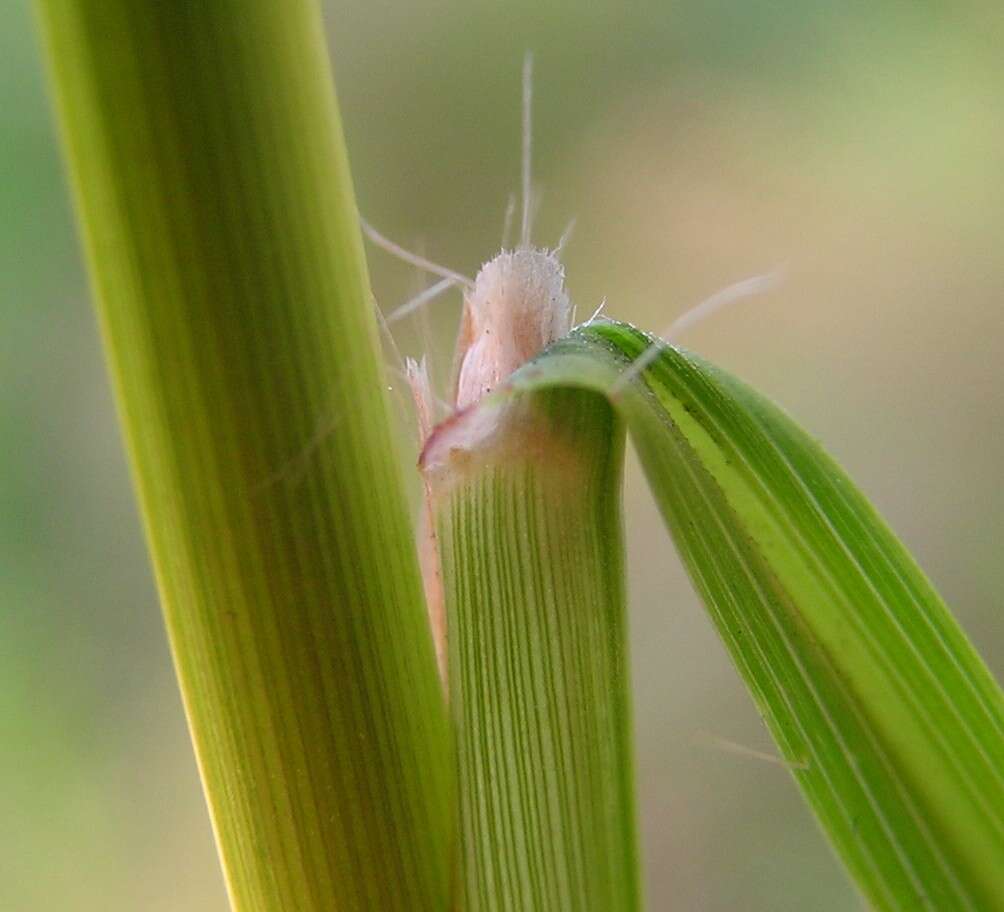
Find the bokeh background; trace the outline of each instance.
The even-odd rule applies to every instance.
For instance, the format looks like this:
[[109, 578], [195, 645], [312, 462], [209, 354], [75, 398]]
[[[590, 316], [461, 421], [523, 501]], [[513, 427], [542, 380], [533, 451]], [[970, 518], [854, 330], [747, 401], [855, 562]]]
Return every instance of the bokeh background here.
[[[524, 49], [536, 51], [535, 176], [544, 194], [535, 239], [554, 244], [570, 217], [578, 222], [566, 255], [569, 288], [584, 316], [606, 296], [608, 313], [656, 330], [719, 287], [785, 262], [786, 283], [695, 328], [681, 341], [773, 395], [823, 441], [879, 506], [948, 599], [998, 676], [1004, 672], [1004, 492], [1001, 487], [1004, 341], [1004, 63], [1000, 4], [711, 0], [670, 3], [328, 0], [327, 15], [360, 207], [384, 232], [468, 274], [499, 246], [506, 198], [518, 184], [519, 72]], [[0, 910], [223, 910], [225, 900], [118, 437], [63, 181], [28, 3], [10, 0], [0, 30], [0, 829]], [[847, 910], [861, 907], [782, 767], [722, 749], [720, 738], [771, 753], [769, 740], [682, 572], [633, 462], [626, 487], [639, 794], [647, 892], [652, 910]], [[454, 296], [431, 305], [427, 322], [395, 327], [402, 351], [429, 352], [444, 379], [459, 303]], [[408, 268], [372, 251], [373, 287], [387, 309], [413, 294], [417, 278]], [[403, 452], [415, 445], [402, 421]]]

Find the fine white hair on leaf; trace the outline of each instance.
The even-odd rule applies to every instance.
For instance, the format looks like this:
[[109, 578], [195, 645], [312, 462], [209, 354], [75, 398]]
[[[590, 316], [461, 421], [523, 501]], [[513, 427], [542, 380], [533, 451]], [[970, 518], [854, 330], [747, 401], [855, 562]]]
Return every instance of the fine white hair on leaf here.
[[447, 277], [427, 288], [389, 313], [386, 317], [386, 324], [391, 325], [409, 315], [420, 308], [425, 304], [435, 299], [457, 284], [453, 278]]
[[677, 317], [660, 335], [660, 339], [647, 347], [616, 380], [608, 392], [614, 396], [649, 366], [655, 359], [662, 344], [675, 338], [683, 331], [703, 321], [728, 305], [749, 297], [773, 290], [784, 278], [784, 267], [779, 267], [768, 273], [745, 279], [721, 289]]
[[435, 400], [432, 392], [427, 363], [425, 356], [419, 362], [410, 357], [405, 360], [405, 374], [415, 405], [419, 439], [423, 441], [428, 437], [435, 423]]
[[524, 57], [522, 76], [522, 133], [521, 166], [522, 204], [522, 216], [520, 242], [521, 247], [529, 247], [532, 217], [531, 181], [532, 177], [532, 92], [533, 58], [529, 50]]
[[501, 249], [506, 249], [509, 245], [509, 239], [512, 227], [512, 222], [514, 217], [516, 204], [516, 198], [514, 194], [510, 194], [508, 198], [504, 218], [501, 245]]
[[810, 765], [808, 761], [788, 761], [774, 754], [759, 750], [719, 736], [707, 731], [697, 731], [694, 736], [693, 740], [726, 752], [780, 766], [790, 770], [808, 770]]
[[364, 233], [372, 243], [399, 259], [417, 267], [431, 274], [450, 279], [457, 284], [467, 287], [472, 287], [474, 283], [471, 278], [460, 273], [435, 263], [428, 259], [412, 252], [392, 241], [378, 231], [364, 219], [360, 218], [360, 224]]
[[[398, 367], [393, 369], [400, 376], [407, 377], [407, 366], [387, 319], [374, 298], [373, 307], [376, 313], [378, 324]], [[398, 387], [392, 385], [387, 389], [392, 392], [402, 413], [406, 413], [405, 401]]]
[[576, 219], [572, 217], [567, 224], [555, 248], [551, 252], [556, 256], [560, 255], [570, 240], [574, 231], [576, 224]]
[[748, 278], [721, 289], [697, 305], [689, 309], [674, 320], [662, 335], [669, 340], [694, 325], [698, 324], [726, 306], [737, 301], [772, 290], [781, 282], [784, 272], [783, 267], [779, 267], [765, 274]]
[[607, 303], [607, 300], [604, 296], [599, 305], [585, 323], [584, 325], [587, 326], [591, 325], [597, 318], [599, 318]]
[[265, 478], [253, 486], [252, 493], [257, 494], [276, 484], [286, 483], [295, 488], [306, 476], [310, 468], [311, 459], [338, 428], [340, 417], [332, 412], [322, 414], [309, 438], [294, 455], [285, 461]]
[[389, 321], [374, 299], [373, 305], [377, 318], [378, 325], [387, 342], [389, 348], [395, 360], [401, 371], [405, 370], [405, 361], [397, 344], [397, 342], [390, 328]]

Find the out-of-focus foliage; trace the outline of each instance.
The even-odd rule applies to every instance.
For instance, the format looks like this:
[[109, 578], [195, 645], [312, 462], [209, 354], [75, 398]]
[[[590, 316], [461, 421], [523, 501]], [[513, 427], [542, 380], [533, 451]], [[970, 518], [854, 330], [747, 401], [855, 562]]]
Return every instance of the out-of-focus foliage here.
[[[553, 244], [572, 215], [579, 221], [566, 255], [569, 286], [583, 316], [606, 295], [610, 314], [656, 329], [718, 287], [786, 261], [788, 282], [768, 297], [745, 303], [691, 332], [684, 343], [739, 374], [792, 410], [836, 455], [913, 551], [998, 675], [1004, 670], [1004, 636], [999, 621], [1004, 570], [997, 554], [1004, 504], [999, 478], [1004, 441], [986, 431], [1004, 419], [999, 367], [1004, 360], [1003, 181], [998, 164], [1004, 129], [997, 4], [678, 3], [486, 3], [377, 4], [340, 0], [328, 4], [341, 98], [359, 203], [380, 229], [470, 273], [498, 246], [506, 197], [518, 181], [519, 67], [525, 48], [537, 53], [536, 175], [545, 192], [536, 238]], [[104, 910], [220, 909], [225, 901], [125, 472], [59, 167], [26, 0], [5, 8], [0, 41], [0, 620], [0, 846], [4, 863], [0, 908]], [[709, 747], [709, 734], [769, 752], [769, 740], [669, 550], [643, 482], [630, 471], [627, 507], [639, 793], [648, 898], [652, 908], [844, 910], [859, 905], [783, 769]], [[428, 343], [418, 322], [396, 328], [404, 351], [431, 351], [442, 383], [458, 307], [449, 297], [431, 306]], [[413, 292], [411, 271], [374, 254], [372, 271], [378, 297], [389, 308]], [[935, 379], [924, 367], [935, 356], [946, 366]]]

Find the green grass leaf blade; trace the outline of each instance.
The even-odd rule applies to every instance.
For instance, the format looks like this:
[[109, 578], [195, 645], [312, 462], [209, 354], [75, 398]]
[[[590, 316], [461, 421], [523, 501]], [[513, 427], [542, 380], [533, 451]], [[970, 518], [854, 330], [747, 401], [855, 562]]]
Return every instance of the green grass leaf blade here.
[[639, 375], [619, 380], [629, 363], [649, 347], [651, 338], [627, 325], [604, 322], [574, 332], [515, 375], [510, 386], [518, 392], [567, 385], [608, 393], [625, 419], [661, 509], [694, 582], [794, 776], [832, 842], [870, 902], [881, 909], [1004, 909], [1004, 701], [1001, 691], [935, 591], [902, 546], [839, 467], [790, 418], [745, 385], [693, 355], [665, 345]]
[[314, 0], [39, 0], [37, 6], [104, 340], [175, 661], [233, 906], [243, 912], [448, 909], [454, 821], [448, 719], [435, 664], [403, 487], [394, 453], [386, 386], [353, 194], [318, 5]]

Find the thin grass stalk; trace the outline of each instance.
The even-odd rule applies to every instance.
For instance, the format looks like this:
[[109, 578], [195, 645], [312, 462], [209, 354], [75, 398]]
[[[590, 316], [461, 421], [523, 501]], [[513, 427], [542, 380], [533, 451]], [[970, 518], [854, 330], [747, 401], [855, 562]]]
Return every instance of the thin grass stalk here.
[[446, 712], [435, 667], [401, 481], [397, 474], [376, 331], [350, 179], [318, 7], [312, 0], [182, 0], [39, 0], [38, 10], [103, 337], [184, 702], [234, 909], [243, 910], [444, 910], [448, 905], [451, 779]]

